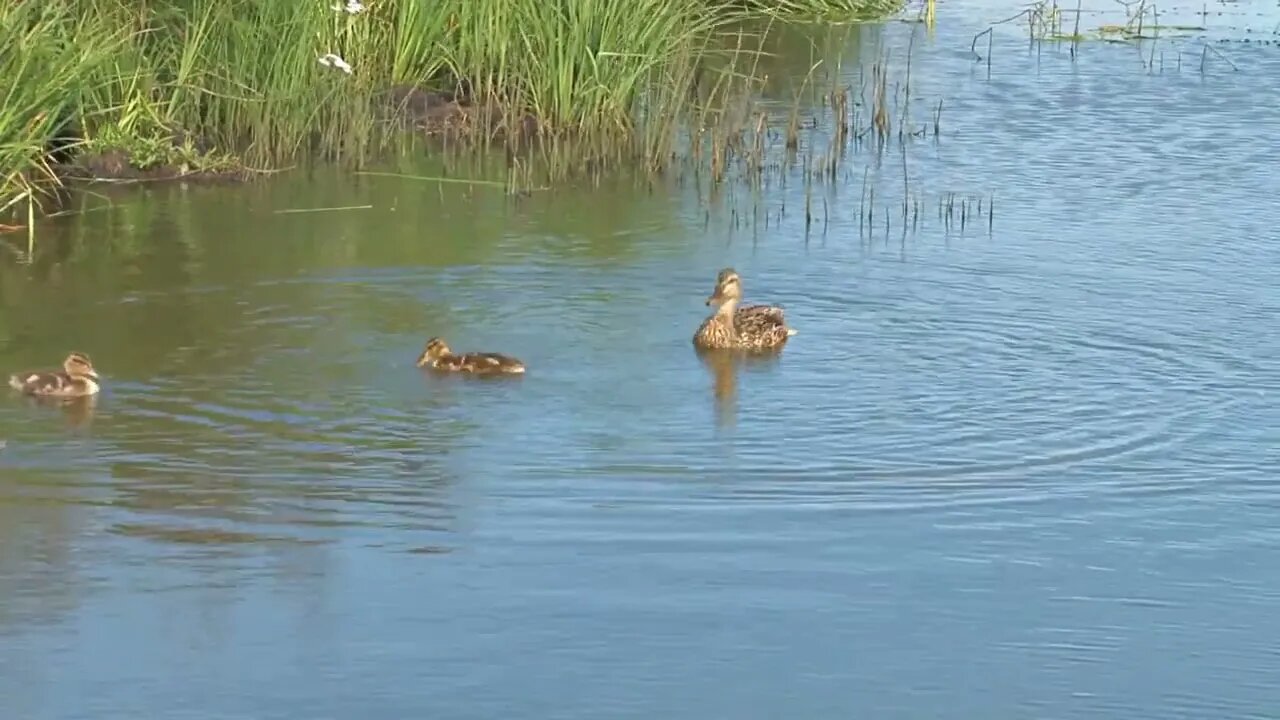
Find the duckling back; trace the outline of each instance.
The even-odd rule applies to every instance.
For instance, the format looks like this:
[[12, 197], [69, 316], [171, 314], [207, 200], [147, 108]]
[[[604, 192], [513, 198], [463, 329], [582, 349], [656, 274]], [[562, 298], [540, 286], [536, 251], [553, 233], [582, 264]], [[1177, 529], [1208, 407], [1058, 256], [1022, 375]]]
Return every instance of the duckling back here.
[[48, 371], [28, 371], [11, 374], [9, 380], [10, 387], [26, 394], [59, 397], [78, 397], [98, 394], [100, 390], [97, 373], [88, 356], [80, 352], [71, 352], [64, 361], [62, 370]]
[[441, 338], [436, 337], [429, 340], [417, 362], [418, 366], [446, 372], [454, 372], [481, 375], [510, 374], [521, 374], [525, 372], [525, 365], [519, 360], [506, 354], [488, 352], [454, 353]]
[[498, 353], [480, 353], [476, 352], [453, 356], [456, 360], [459, 371], [477, 374], [523, 374], [526, 370], [525, 365], [519, 360], [513, 357]]
[[9, 379], [10, 387], [25, 394], [58, 397], [77, 397], [97, 394], [100, 390], [99, 384], [88, 376], [72, 376], [60, 371], [30, 371], [12, 374]]

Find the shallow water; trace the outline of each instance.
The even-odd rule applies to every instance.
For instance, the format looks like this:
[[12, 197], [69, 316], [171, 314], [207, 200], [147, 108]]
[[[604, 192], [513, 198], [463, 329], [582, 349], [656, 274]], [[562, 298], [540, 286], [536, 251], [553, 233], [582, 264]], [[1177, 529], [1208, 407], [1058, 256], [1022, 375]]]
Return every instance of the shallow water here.
[[[90, 353], [107, 382], [93, 406], [47, 407], [10, 394], [0, 411], [0, 716], [17, 718], [690, 717], [1276, 718], [1279, 481], [1280, 213], [1272, 137], [1280, 125], [1280, 47], [1264, 43], [1280, 20], [1274, 3], [1230, 3], [1169, 21], [1206, 26], [1148, 47], [1087, 41], [1073, 60], [1066, 47], [1028, 48], [1024, 26], [997, 26], [990, 69], [970, 53], [972, 35], [1021, 7], [964, 0], [940, 4], [936, 33], [901, 22], [840, 36], [846, 81], [887, 48], [901, 57], [915, 31], [911, 102], [944, 103], [941, 138], [913, 141], [907, 153], [857, 150], [806, 234], [801, 181], [705, 202], [690, 182], [541, 192], [515, 203], [493, 188], [330, 173], [288, 175], [248, 187], [159, 187], [113, 197], [114, 207], [65, 220], [32, 266], [0, 265], [0, 361], [7, 370], [54, 363], [71, 348]], [[700, 359], [689, 344], [717, 269], [741, 270], [748, 300], [782, 303], [799, 333], [777, 359], [729, 367]], [[429, 334], [465, 349], [503, 350], [527, 361], [528, 376], [487, 382], [422, 375], [411, 364]], [[905, 156], [908, 185], [927, 210], [917, 230], [859, 223], [862, 168], [887, 205], [901, 202]], [[770, 92], [782, 108], [811, 59], [800, 34], [784, 37]], [[947, 229], [935, 209], [948, 192], [996, 200], [994, 218]], [[1116, 22], [1114, 4], [1098, 4], [1086, 27]], [[404, 157], [391, 170], [431, 174], [431, 163]], [[279, 210], [369, 205], [373, 208], [284, 214]], [[1203, 50], [1206, 39], [1238, 68]]]

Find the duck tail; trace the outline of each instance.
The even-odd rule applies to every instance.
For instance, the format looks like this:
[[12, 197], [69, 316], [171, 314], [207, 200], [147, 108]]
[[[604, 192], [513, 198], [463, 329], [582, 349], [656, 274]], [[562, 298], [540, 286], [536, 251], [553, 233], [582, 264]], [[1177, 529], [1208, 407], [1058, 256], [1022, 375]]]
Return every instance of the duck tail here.
[[787, 330], [787, 335], [788, 337], [796, 335], [798, 331], [796, 329], [788, 327]]

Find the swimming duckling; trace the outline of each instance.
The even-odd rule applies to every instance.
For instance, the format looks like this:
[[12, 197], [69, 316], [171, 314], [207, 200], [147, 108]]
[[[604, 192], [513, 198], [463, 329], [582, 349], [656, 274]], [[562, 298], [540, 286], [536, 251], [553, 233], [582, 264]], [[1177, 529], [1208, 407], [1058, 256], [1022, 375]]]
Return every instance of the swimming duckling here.
[[706, 305], [718, 304], [717, 310], [700, 325], [693, 338], [695, 346], [707, 349], [733, 349], [762, 350], [782, 347], [797, 330], [786, 326], [783, 308], [767, 305], [737, 306], [743, 297], [740, 276], [731, 267], [719, 271], [715, 288], [711, 296], [707, 298]]
[[30, 371], [12, 374], [9, 381], [11, 387], [26, 394], [53, 397], [79, 397], [95, 395], [100, 391], [99, 377], [87, 355], [79, 352], [72, 352], [65, 358], [62, 371]]
[[525, 372], [525, 365], [517, 359], [503, 354], [477, 352], [458, 354], [453, 353], [443, 339], [436, 337], [431, 337], [416, 362], [416, 367], [433, 369], [439, 371], [489, 375], [498, 374], [519, 374]]

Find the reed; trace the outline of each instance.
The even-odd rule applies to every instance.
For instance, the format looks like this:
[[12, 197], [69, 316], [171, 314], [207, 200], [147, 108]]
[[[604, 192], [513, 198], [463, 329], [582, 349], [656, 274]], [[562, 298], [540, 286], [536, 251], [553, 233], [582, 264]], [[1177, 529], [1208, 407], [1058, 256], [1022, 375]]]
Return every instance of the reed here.
[[[0, 56], [0, 90], [4, 93], [0, 107], [0, 210], [17, 208], [23, 201], [36, 202], [58, 183], [47, 154], [49, 142], [63, 131], [65, 120], [79, 102], [92, 76], [126, 45], [129, 33], [120, 27], [108, 32], [82, 33], [84, 27], [93, 22], [93, 18], [79, 17], [58, 4], [0, 3], [0, 47], [7, 48]], [[75, 42], [79, 34], [86, 34], [82, 42]]]

